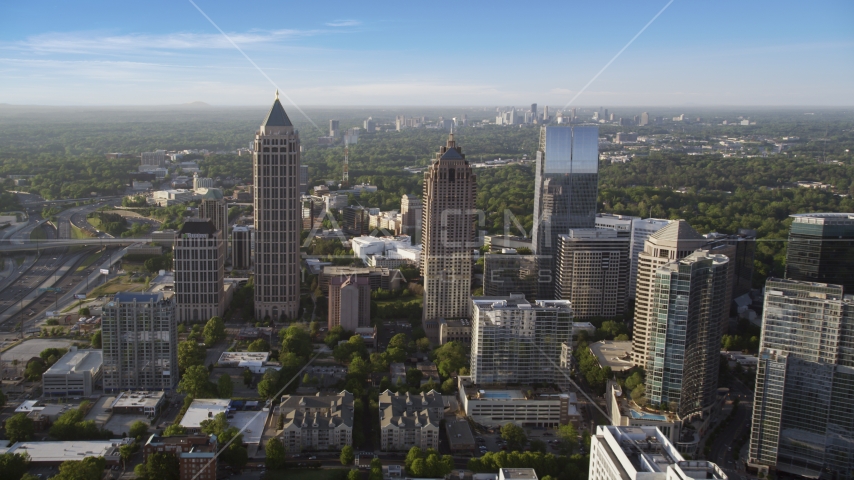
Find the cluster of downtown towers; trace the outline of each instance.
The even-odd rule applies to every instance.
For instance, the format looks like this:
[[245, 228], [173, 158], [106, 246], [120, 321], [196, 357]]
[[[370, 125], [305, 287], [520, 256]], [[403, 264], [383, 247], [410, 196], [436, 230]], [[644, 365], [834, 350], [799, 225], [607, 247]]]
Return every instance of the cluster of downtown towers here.
[[[526, 275], [536, 278], [536, 291], [524, 292], [539, 299], [533, 310], [552, 306], [548, 299], [567, 299], [577, 319], [587, 304], [625, 304], [629, 296], [635, 296], [632, 361], [646, 370], [647, 397], [653, 405], [667, 404], [682, 419], [708, 414], [716, 396], [721, 336], [727, 327], [734, 283], [739, 283], [735, 257], [726, 242], [715, 244], [682, 221], [664, 221], [645, 238], [642, 251], [626, 245], [622, 250], [609, 246], [622, 235], [597, 231], [598, 157], [598, 126], [542, 126], [536, 161], [533, 262]], [[803, 474], [834, 472], [840, 478], [854, 478], [854, 299], [844, 293], [854, 290], [854, 214], [806, 214], [794, 216], [788, 247], [786, 279], [768, 279], [765, 295], [750, 449], [750, 462]], [[300, 137], [277, 98], [255, 137], [253, 165], [255, 230], [255, 316], [276, 321], [298, 318], [300, 298]], [[437, 339], [436, 325], [443, 319], [472, 319], [472, 254], [478, 247], [478, 223], [482, 216], [476, 209], [476, 177], [452, 134], [425, 173], [423, 192], [421, 271], [424, 279], [423, 319], [428, 338]], [[562, 344], [571, 343], [571, 338], [559, 338], [533, 347], [542, 354], [542, 366], [556, 365]], [[519, 270], [527, 259], [518, 254], [509, 264]], [[535, 322], [517, 328], [537, 328]], [[478, 359], [472, 354], [472, 372]]]

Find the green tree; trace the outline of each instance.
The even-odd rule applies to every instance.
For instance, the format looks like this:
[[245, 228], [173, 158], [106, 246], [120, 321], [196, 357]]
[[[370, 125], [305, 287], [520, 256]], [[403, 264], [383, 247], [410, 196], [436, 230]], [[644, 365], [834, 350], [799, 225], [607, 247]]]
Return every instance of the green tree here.
[[265, 464], [268, 469], [280, 469], [284, 467], [286, 463], [286, 453], [282, 441], [277, 437], [273, 437], [266, 443], [266, 457]]
[[137, 441], [141, 441], [148, 433], [148, 424], [145, 422], [139, 420], [132, 423], [130, 427], [128, 432], [129, 436], [137, 440]]
[[425, 453], [418, 447], [411, 447], [406, 456], [404, 462], [405, 469], [412, 475], [412, 465], [416, 460], [423, 459]]
[[403, 333], [399, 333], [401, 334], [397, 334], [391, 338], [388, 344], [388, 348], [398, 348], [402, 349], [408, 353], [408, 348], [410, 340], [408, 336]]
[[574, 426], [570, 423], [560, 426], [557, 430], [557, 434], [560, 444], [561, 453], [565, 455], [570, 455], [576, 449], [578, 442], [578, 433]]
[[156, 452], [149, 455], [145, 463], [141, 463], [135, 467], [134, 472], [139, 480], [180, 480], [180, 474], [179, 461], [176, 455], [170, 453]]
[[9, 453], [0, 454], [0, 472], [3, 472], [3, 477], [12, 480], [20, 480], [24, 475], [29, 467], [29, 456], [25, 454]]
[[226, 338], [225, 326], [223, 320], [218, 316], [213, 316], [206, 324], [203, 331], [205, 342], [207, 345], [211, 345]]
[[32, 358], [28, 363], [25, 369], [24, 375], [27, 380], [32, 381], [40, 381], [43, 374], [49, 368], [45, 361], [40, 358]]
[[286, 329], [283, 329], [284, 333], [280, 332], [280, 338], [283, 338], [282, 343], [282, 350], [285, 352], [293, 353], [300, 357], [307, 358], [312, 354], [313, 348], [309, 333], [303, 328], [297, 325], [293, 325]]
[[247, 347], [247, 351], [252, 352], [270, 352], [270, 346], [268, 342], [263, 339], [257, 339], [249, 344]]
[[628, 391], [632, 391], [638, 386], [644, 383], [644, 377], [643, 373], [639, 371], [634, 371], [630, 376], [626, 378], [625, 382], [625, 386]]
[[93, 348], [99, 349], [102, 348], [102, 332], [101, 330], [97, 330], [91, 335], [91, 339], [90, 342]]
[[273, 369], [268, 369], [264, 374], [262, 378], [257, 385], [257, 390], [260, 397], [270, 399], [278, 392], [279, 388], [280, 373]]
[[200, 347], [196, 341], [189, 340], [178, 343], [178, 365], [181, 372], [186, 372], [189, 367], [197, 365], [203, 365], [206, 354], [204, 348]]
[[361, 378], [366, 377], [370, 372], [370, 364], [360, 357], [355, 357], [351, 362], [348, 368], [348, 374]]
[[[215, 435], [218, 437], [229, 428], [226, 414], [221, 412], [216, 415], [211, 419], [203, 420], [200, 424], [200, 430], [207, 435]], [[221, 446], [225, 444], [225, 442], [218, 438], [219, 442]]]
[[501, 438], [507, 441], [509, 450], [520, 450], [527, 442], [527, 438], [523, 429], [517, 425], [512, 423], [507, 423], [500, 428]]
[[206, 398], [210, 389], [209, 374], [208, 369], [201, 365], [193, 365], [188, 368], [181, 377], [178, 386], [177, 391], [195, 398]]
[[78, 315], [82, 317], [87, 317], [91, 315], [90, 310], [88, 307], [83, 307], [78, 310]]
[[243, 381], [245, 386], [250, 387], [252, 382], [254, 378], [253, 374], [249, 368], [245, 368], [242, 374]]
[[123, 468], [127, 468], [127, 463], [131, 458], [134, 452], [134, 444], [123, 444], [119, 449], [119, 454], [122, 461]]
[[531, 440], [529, 444], [531, 451], [534, 451], [543, 453], [547, 453], [547, 444], [543, 441], [539, 439]]
[[432, 349], [431, 348], [430, 340], [425, 337], [417, 340], [416, 341], [416, 345], [417, 349], [421, 352], [428, 352]]
[[186, 428], [179, 424], [171, 424], [165, 428], [162, 435], [165, 437], [186, 435], [187, 433]]
[[248, 461], [248, 453], [246, 447], [243, 446], [242, 434], [240, 434], [238, 429], [234, 427], [229, 427], [216, 436], [221, 445], [220, 456], [225, 462], [231, 466], [239, 469], [244, 467]]
[[362, 478], [362, 474], [356, 469], [352, 469], [348, 472], [347, 476], [347, 480], [361, 480]]
[[[89, 456], [79, 460], [72, 460], [63, 462], [59, 467], [59, 473], [50, 480], [100, 480], [103, 476], [106, 465], [106, 460], [102, 457]], [[161, 476], [158, 480], [163, 479]]]
[[355, 454], [354, 450], [352, 446], [347, 445], [343, 447], [341, 451], [340, 458], [341, 464], [345, 466], [352, 464], [355, 459]]
[[230, 375], [224, 372], [219, 378], [217, 382], [217, 390], [220, 398], [226, 399], [232, 397], [234, 388], [232, 380]]
[[444, 377], [450, 377], [452, 374], [469, 365], [469, 358], [467, 354], [466, 349], [460, 342], [451, 341], [434, 350], [435, 361], [440, 374]]
[[443, 382], [441, 386], [441, 390], [443, 394], [449, 395], [453, 394], [456, 390], [456, 383], [454, 378], [449, 378]]
[[6, 435], [11, 444], [22, 441], [27, 441], [31, 440], [34, 433], [34, 422], [23, 413], [18, 413], [9, 418], [6, 422], [5, 428], [6, 430]]

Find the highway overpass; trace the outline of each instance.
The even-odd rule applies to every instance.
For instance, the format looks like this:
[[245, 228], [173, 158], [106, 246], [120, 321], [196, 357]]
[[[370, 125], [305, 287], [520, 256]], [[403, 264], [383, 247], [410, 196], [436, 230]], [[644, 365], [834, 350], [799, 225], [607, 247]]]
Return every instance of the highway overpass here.
[[28, 251], [35, 251], [53, 248], [60, 248], [78, 246], [126, 246], [141, 243], [151, 244], [153, 239], [145, 237], [137, 237], [133, 238], [101, 238], [79, 239], [35, 240], [26, 240], [22, 243], [9, 243], [7, 240], [0, 243], [0, 253]]

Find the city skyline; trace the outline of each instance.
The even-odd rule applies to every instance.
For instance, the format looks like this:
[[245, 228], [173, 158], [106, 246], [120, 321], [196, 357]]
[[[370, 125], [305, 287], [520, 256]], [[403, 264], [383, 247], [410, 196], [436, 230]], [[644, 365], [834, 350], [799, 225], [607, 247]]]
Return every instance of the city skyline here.
[[[308, 5], [289, 5], [286, 14], [259, 19], [251, 12], [216, 2], [188, 2], [130, 5], [94, 2], [87, 5], [39, 4], [39, 22], [23, 21], [36, 13], [32, 4], [5, 5], [0, 20], [0, 70], [5, 73], [0, 103], [60, 105], [164, 105], [200, 101], [220, 105], [261, 105], [273, 82], [298, 105], [458, 105], [531, 104], [564, 106], [579, 94], [572, 106], [605, 104], [681, 106], [694, 105], [852, 105], [854, 98], [847, 85], [853, 66], [840, 60], [854, 52], [854, 38], [844, 19], [852, 18], [852, 4], [831, 1], [819, 9], [804, 10], [795, 2], [745, 6], [734, 2], [713, 10], [685, 2], [622, 4], [617, 9], [602, 5], [544, 3], [523, 8], [486, 8], [475, 5], [392, 5], [370, 8], [342, 3], [322, 10]], [[465, 20], [468, 28], [451, 37], [411, 34], [430, 31], [443, 10]], [[467, 63], [466, 75], [451, 80], [432, 69], [450, 51]], [[549, 75], [507, 75], [511, 70], [541, 64], [551, 65]], [[562, 29], [554, 19], [579, 17], [593, 20]], [[524, 34], [526, 25], [537, 25], [536, 34]], [[263, 72], [257, 70], [235, 45]], [[633, 39], [653, 17], [653, 22]]]

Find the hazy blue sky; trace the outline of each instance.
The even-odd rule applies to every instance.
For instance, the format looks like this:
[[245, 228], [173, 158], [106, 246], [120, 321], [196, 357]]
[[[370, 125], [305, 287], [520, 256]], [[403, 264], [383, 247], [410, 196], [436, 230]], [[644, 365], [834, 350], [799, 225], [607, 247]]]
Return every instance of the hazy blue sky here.
[[[289, 96], [300, 105], [518, 105], [533, 103], [564, 106], [664, 6], [668, 0], [514, 2], [310, 1], [282, 2], [193, 0]], [[256, 105], [269, 103], [274, 87], [189, 1], [0, 1], [0, 103], [58, 105], [155, 105], [202, 101], [217, 105]], [[574, 105], [854, 105], [854, 1], [801, 1], [677, 0], [575, 101]]]

